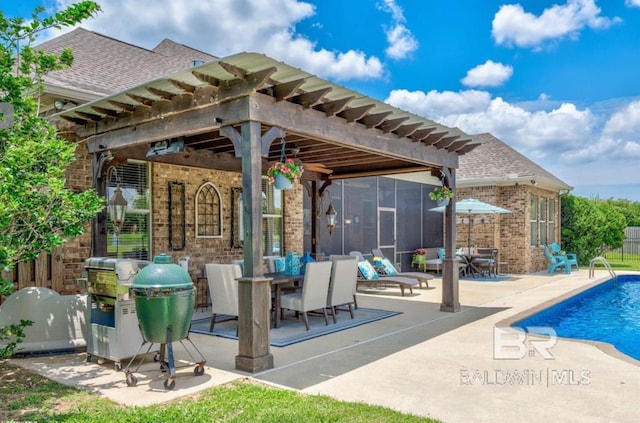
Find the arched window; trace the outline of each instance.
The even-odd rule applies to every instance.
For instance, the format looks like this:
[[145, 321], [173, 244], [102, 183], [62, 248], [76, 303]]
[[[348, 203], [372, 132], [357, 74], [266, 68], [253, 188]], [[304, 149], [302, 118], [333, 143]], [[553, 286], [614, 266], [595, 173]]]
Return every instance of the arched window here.
[[196, 194], [196, 202], [195, 211], [196, 209], [195, 223], [196, 237], [201, 238], [222, 238], [222, 204], [220, 195], [218, 189], [211, 182], [205, 182], [198, 190]]

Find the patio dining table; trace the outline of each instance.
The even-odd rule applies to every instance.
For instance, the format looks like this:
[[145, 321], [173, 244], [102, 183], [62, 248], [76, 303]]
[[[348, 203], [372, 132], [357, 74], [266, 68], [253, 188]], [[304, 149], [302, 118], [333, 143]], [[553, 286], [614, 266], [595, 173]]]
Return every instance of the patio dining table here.
[[464, 259], [467, 265], [466, 270], [467, 274], [476, 275], [482, 275], [482, 270], [478, 268], [474, 262], [478, 259], [490, 259], [493, 255], [490, 253], [470, 253], [472, 254], [465, 253], [457, 254]]

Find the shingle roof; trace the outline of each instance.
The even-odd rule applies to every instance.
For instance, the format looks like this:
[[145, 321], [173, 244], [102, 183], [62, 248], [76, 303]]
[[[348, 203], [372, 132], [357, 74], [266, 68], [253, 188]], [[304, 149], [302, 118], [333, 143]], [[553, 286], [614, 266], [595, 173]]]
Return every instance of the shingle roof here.
[[166, 74], [191, 67], [196, 60], [209, 61], [216, 57], [168, 40], [162, 42], [152, 51], [81, 28], [79, 28], [41, 44], [37, 48], [54, 53], [59, 53], [66, 48], [73, 50], [74, 62], [71, 68], [50, 73], [45, 77], [45, 83], [49, 85], [90, 92], [100, 95], [112, 94]]
[[466, 185], [465, 181], [469, 184], [474, 186], [483, 185], [502, 185], [520, 181], [528, 181], [535, 180], [543, 186], [560, 190], [573, 188], [508, 145], [489, 133], [473, 135], [484, 142], [467, 154], [459, 157], [459, 167], [456, 174], [459, 186]]

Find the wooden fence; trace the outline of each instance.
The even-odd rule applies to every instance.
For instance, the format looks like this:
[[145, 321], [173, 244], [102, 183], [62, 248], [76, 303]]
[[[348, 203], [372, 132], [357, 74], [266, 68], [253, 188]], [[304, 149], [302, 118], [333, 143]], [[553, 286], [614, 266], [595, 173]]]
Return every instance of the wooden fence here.
[[[60, 293], [63, 288], [64, 274], [62, 247], [57, 247], [50, 253], [42, 252], [36, 260], [29, 261], [20, 263], [8, 272], [2, 272], [2, 278], [14, 282], [14, 290], [18, 290], [27, 287], [45, 287]], [[0, 304], [4, 301], [4, 297], [0, 296]]]

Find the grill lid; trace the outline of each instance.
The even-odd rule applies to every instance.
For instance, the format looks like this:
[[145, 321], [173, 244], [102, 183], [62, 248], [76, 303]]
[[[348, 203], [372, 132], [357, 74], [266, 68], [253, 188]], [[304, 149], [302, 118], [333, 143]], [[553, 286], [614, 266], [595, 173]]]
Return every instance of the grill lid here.
[[173, 289], [186, 289], [192, 287], [193, 283], [188, 272], [178, 265], [173, 263], [172, 257], [164, 253], [154, 257], [153, 263], [140, 270], [133, 280], [132, 289], [140, 288], [145, 289], [150, 288]]

